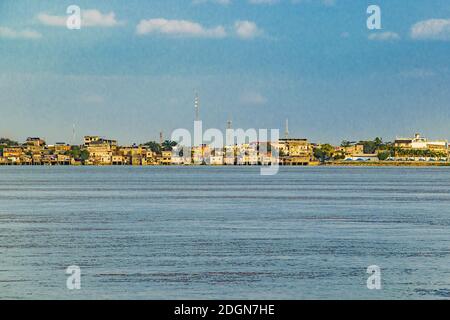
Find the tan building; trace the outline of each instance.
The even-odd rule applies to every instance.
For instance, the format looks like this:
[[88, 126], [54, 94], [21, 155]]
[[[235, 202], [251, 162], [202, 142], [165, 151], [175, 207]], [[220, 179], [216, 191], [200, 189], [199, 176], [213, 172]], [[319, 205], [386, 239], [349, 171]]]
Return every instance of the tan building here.
[[117, 140], [109, 140], [101, 138], [97, 136], [85, 136], [84, 140], [86, 148], [89, 153], [89, 159], [92, 164], [97, 165], [112, 165], [112, 156], [116, 153], [117, 147]]
[[274, 146], [279, 152], [281, 164], [286, 165], [309, 165], [313, 157], [313, 150], [312, 146], [307, 139], [280, 139]]
[[113, 155], [112, 158], [112, 165], [123, 165], [125, 164], [124, 159], [125, 158], [121, 155]]
[[343, 146], [336, 147], [335, 150], [336, 152], [341, 154], [345, 156], [352, 156], [364, 154], [364, 145], [362, 144], [354, 144], [352, 145], [343, 147]]
[[28, 145], [32, 146], [45, 147], [46, 143], [43, 139], [36, 137], [28, 137], [25, 144]]
[[84, 139], [84, 144], [85, 146], [89, 146], [92, 144], [108, 144], [111, 146], [117, 146], [117, 140], [110, 140], [102, 138], [98, 136], [85, 136]]
[[71, 150], [71, 146], [67, 144], [63, 143], [56, 143], [54, 146], [54, 152], [57, 154], [63, 154], [69, 152]]
[[68, 155], [58, 154], [57, 157], [57, 161], [58, 165], [70, 165], [71, 163], [71, 157]]
[[19, 159], [20, 157], [24, 153], [22, 148], [20, 147], [7, 147], [3, 149], [3, 157], [6, 158], [15, 158]]
[[162, 151], [161, 156], [159, 160], [159, 163], [162, 165], [171, 165], [172, 163], [172, 151]]

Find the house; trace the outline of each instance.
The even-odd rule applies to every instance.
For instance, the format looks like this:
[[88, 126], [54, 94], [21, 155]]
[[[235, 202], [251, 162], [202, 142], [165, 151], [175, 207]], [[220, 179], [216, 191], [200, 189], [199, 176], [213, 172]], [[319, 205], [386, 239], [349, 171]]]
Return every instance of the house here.
[[162, 151], [161, 156], [159, 159], [159, 163], [162, 165], [171, 165], [172, 163], [172, 151]]
[[277, 149], [280, 156], [281, 163], [284, 165], [309, 165], [313, 157], [313, 150], [312, 146], [307, 139], [281, 139], [273, 146]]
[[84, 143], [86, 148], [89, 153], [89, 159], [93, 164], [102, 165], [112, 165], [112, 156], [116, 153], [117, 149], [117, 140], [109, 140], [101, 138], [97, 136], [86, 136], [84, 139]]

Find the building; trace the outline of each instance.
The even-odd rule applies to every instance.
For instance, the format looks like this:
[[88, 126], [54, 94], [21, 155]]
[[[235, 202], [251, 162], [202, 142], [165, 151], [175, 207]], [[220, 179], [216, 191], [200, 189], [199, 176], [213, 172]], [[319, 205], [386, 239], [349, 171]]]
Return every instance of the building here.
[[46, 146], [46, 142], [42, 139], [37, 137], [29, 137], [24, 144], [24, 149], [26, 153], [33, 154], [41, 154], [44, 150]]
[[442, 151], [447, 152], [448, 148], [448, 140], [440, 140], [430, 141], [424, 137], [419, 134], [415, 134], [414, 138], [397, 138], [394, 143], [394, 146], [398, 148], [405, 149], [427, 150]]
[[87, 147], [91, 145], [92, 144], [108, 144], [112, 146], [117, 146], [117, 140], [110, 140], [102, 138], [98, 136], [85, 136], [84, 139], [84, 145]]
[[59, 154], [55, 157], [57, 157], [57, 164], [60, 165], [71, 165], [71, 156], [62, 154]]
[[289, 139], [280, 139], [277, 143], [273, 145], [278, 151], [280, 158], [281, 164], [286, 165], [308, 165], [313, 159], [313, 149], [311, 143], [309, 143], [307, 139]]
[[42, 147], [45, 147], [46, 143], [44, 140], [38, 137], [28, 137], [25, 143], [26, 145], [30, 145]]
[[171, 165], [172, 163], [172, 151], [162, 151], [161, 156], [159, 160], [159, 163], [162, 165]]
[[117, 140], [109, 140], [95, 136], [85, 136], [84, 141], [85, 146], [89, 154], [89, 159], [92, 164], [97, 165], [112, 165], [112, 156], [116, 153], [117, 149]]
[[71, 150], [71, 146], [69, 144], [61, 143], [63, 142], [58, 142], [53, 146], [55, 154], [64, 154], [70, 151]]
[[335, 152], [344, 156], [344, 157], [348, 157], [351, 156], [351, 157], [359, 155], [364, 154], [364, 146], [363, 144], [359, 144], [355, 143], [357, 144], [352, 144], [348, 146], [340, 146], [335, 148]]
[[21, 164], [21, 158], [24, 154], [24, 152], [22, 148], [20, 147], [6, 147], [4, 148], [3, 149], [3, 157], [7, 163], [16, 164]]

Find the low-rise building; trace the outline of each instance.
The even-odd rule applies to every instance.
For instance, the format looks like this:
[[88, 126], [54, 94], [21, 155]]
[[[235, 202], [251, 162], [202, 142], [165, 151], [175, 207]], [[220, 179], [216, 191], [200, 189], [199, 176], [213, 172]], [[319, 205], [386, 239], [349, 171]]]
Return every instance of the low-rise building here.
[[4, 158], [13, 159], [14, 157], [14, 162], [17, 158], [18, 160], [24, 153], [24, 149], [23, 151], [22, 147], [6, 147], [4, 148], [3, 149], [3, 156]]
[[308, 165], [312, 161], [313, 155], [313, 149], [311, 143], [306, 139], [281, 139], [273, 145], [277, 149], [280, 156], [280, 160], [281, 164], [286, 165]]
[[159, 160], [159, 164], [164, 165], [171, 165], [172, 163], [172, 151], [162, 151]]
[[415, 134], [414, 138], [397, 138], [394, 143], [395, 147], [403, 149], [413, 149], [422, 150], [427, 149], [439, 151], [443, 151], [447, 152], [448, 148], [448, 140], [437, 140], [431, 141], [424, 137], [419, 134]]

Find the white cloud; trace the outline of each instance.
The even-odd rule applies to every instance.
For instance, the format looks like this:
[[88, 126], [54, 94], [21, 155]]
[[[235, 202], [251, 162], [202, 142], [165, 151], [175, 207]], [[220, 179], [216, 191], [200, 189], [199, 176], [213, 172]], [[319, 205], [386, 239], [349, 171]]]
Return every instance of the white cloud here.
[[192, 3], [196, 5], [199, 4], [210, 3], [214, 3], [222, 5], [227, 5], [231, 4], [232, 1], [230, 0], [192, 0]]
[[176, 36], [201, 37], [210, 38], [221, 38], [226, 37], [227, 34], [223, 26], [219, 26], [212, 28], [206, 28], [200, 24], [192, 21], [184, 20], [169, 20], [161, 18], [156, 19], [141, 20], [136, 29], [137, 34], [141, 35], [150, 34], [160, 34]]
[[243, 93], [240, 97], [240, 103], [246, 105], [251, 105], [256, 106], [263, 105], [267, 103], [267, 98], [265, 97], [261, 94], [257, 92], [245, 92], [247, 93]]
[[399, 73], [400, 76], [405, 78], [418, 79], [423, 79], [436, 76], [436, 72], [432, 70], [420, 68], [413, 68], [415, 69], [406, 70]]
[[390, 41], [399, 40], [400, 38], [399, 34], [392, 32], [386, 31], [388, 32], [373, 33], [369, 34], [368, 38], [369, 40], [380, 41]]
[[251, 4], [259, 5], [260, 4], [266, 4], [270, 5], [275, 4], [279, 2], [279, 0], [249, 0], [247, 1]]
[[431, 19], [427, 20], [421, 21], [412, 26], [411, 31], [411, 38], [419, 40], [425, 40], [429, 39], [434, 40], [439, 40], [450, 41], [450, 19]]
[[263, 33], [261, 29], [259, 29], [257, 25], [253, 22], [249, 21], [236, 21], [234, 25], [235, 31], [237, 36], [242, 39], [251, 39], [256, 37], [262, 34]]
[[17, 39], [27, 39], [34, 40], [39, 39], [43, 36], [38, 32], [33, 30], [27, 29], [18, 31], [7, 27], [0, 27], [0, 38]]
[[[93, 9], [87, 9], [81, 11], [81, 27], [114, 27], [125, 24], [117, 20], [114, 12], [110, 12], [104, 14], [97, 10]], [[50, 26], [54, 26], [65, 27], [67, 20], [69, 16], [60, 16], [50, 15], [46, 13], [40, 13], [37, 18], [42, 24]]]
[[336, 4], [336, 0], [292, 0], [290, 1], [294, 4], [305, 3], [319, 3], [325, 6], [333, 6]]

